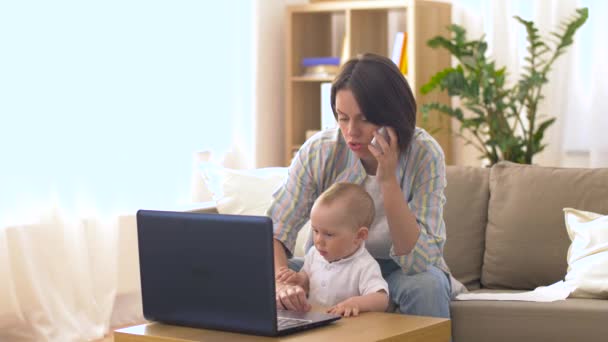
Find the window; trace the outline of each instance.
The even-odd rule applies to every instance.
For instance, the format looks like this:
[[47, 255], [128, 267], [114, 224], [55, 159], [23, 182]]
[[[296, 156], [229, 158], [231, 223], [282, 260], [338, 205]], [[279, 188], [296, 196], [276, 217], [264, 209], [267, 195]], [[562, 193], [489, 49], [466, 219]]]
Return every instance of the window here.
[[252, 101], [253, 87], [253, 39], [252, 32], [254, 5], [251, 1], [111, 1], [90, 2], [61, 0], [32, 2], [8, 1], [0, 3], [0, 156], [0, 220], [57, 201], [62, 208], [104, 211], [131, 211], [141, 207], [156, 208], [187, 201], [190, 197], [191, 164], [194, 152], [203, 150], [226, 151], [238, 140], [250, 140], [254, 133]]

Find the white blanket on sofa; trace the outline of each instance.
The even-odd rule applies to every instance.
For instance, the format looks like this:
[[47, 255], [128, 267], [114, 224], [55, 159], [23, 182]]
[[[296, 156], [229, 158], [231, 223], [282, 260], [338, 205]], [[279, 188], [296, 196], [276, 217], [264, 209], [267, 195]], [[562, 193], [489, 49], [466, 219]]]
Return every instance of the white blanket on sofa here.
[[541, 286], [532, 291], [512, 293], [497, 293], [493, 292], [487, 293], [479, 292], [481, 293], [463, 293], [456, 296], [456, 300], [481, 300], [504, 301], [519, 301], [542, 302], [549, 302], [566, 299], [574, 289], [572, 286], [567, 284], [563, 281], [559, 281], [549, 286]]

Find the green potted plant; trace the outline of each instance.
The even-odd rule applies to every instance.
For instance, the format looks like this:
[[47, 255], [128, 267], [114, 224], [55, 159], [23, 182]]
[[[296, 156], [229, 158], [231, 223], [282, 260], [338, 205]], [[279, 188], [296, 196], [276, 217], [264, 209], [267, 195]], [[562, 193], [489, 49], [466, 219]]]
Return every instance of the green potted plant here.
[[[447, 49], [458, 62], [457, 66], [445, 69], [434, 75], [428, 83], [422, 86], [421, 93], [426, 94], [434, 90], [447, 91], [449, 97], [460, 97], [460, 107], [454, 107], [436, 102], [426, 103], [420, 108], [425, 118], [434, 110], [457, 119], [461, 125], [459, 132], [453, 132], [464, 139], [466, 144], [471, 144], [479, 151], [482, 159], [486, 158], [492, 165], [502, 160], [531, 164], [535, 154], [541, 152], [545, 146], [542, 142], [545, 131], [554, 123], [555, 117], [542, 118], [538, 113], [539, 103], [543, 99], [542, 88], [548, 81], [547, 77], [552, 65], [558, 57], [565, 53], [567, 47], [573, 43], [574, 34], [584, 24], [588, 17], [588, 8], [576, 9], [575, 14], [562, 23], [558, 32], [551, 32], [550, 38], [541, 38], [534, 23], [515, 16], [516, 20], [526, 27], [528, 46], [528, 54], [524, 70], [518, 81], [509, 86], [507, 80], [508, 73], [505, 67], [497, 67], [494, 61], [486, 57], [487, 45], [484, 36], [477, 40], [467, 40], [465, 29], [457, 25], [452, 25], [448, 28], [452, 33], [451, 39], [440, 36], [435, 37], [427, 42], [430, 47]], [[470, 137], [464, 135], [462, 131], [469, 131]]]

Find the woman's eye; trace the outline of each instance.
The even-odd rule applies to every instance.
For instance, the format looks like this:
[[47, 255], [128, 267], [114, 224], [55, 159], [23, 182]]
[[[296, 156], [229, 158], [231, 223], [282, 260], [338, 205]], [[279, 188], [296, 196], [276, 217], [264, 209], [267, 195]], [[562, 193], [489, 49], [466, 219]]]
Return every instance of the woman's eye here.
[[347, 121], [348, 119], [344, 117], [339, 117], [339, 119], [337, 120], [342, 121]]

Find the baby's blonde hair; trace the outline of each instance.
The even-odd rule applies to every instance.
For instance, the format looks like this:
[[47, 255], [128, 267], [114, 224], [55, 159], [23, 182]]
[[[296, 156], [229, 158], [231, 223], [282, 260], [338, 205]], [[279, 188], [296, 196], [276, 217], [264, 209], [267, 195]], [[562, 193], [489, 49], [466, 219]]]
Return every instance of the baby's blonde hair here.
[[351, 183], [340, 182], [334, 184], [324, 191], [317, 199], [315, 203], [318, 205], [330, 205], [338, 201], [344, 204], [346, 209], [346, 217], [351, 218], [355, 229], [362, 227], [370, 227], [373, 222], [375, 214], [375, 209], [373, 199], [363, 187], [359, 185]]

